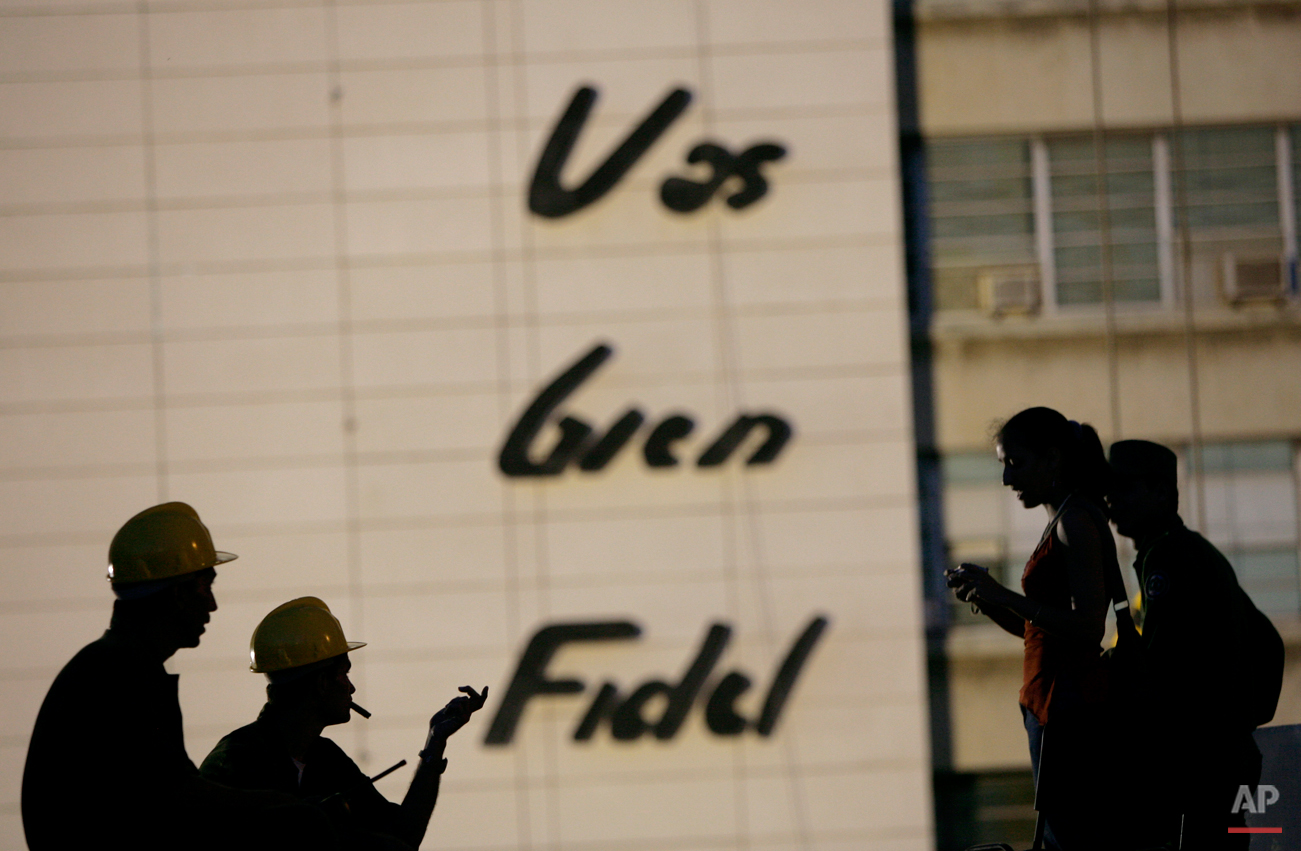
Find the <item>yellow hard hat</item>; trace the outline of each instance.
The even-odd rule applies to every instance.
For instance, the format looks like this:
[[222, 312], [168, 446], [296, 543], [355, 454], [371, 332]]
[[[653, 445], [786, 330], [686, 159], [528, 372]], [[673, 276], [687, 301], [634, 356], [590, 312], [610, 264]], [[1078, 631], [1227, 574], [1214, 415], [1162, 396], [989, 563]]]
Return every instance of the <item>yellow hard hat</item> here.
[[310, 664], [339, 656], [364, 646], [364, 642], [346, 642], [341, 624], [321, 599], [309, 596], [295, 599], [281, 605], [265, 616], [255, 630], [250, 641], [251, 671], [266, 674]]
[[115, 535], [109, 548], [107, 578], [115, 585], [162, 580], [200, 571], [236, 559], [236, 555], [215, 550], [210, 534], [193, 508], [183, 502], [170, 502], [146, 509], [128, 520]]

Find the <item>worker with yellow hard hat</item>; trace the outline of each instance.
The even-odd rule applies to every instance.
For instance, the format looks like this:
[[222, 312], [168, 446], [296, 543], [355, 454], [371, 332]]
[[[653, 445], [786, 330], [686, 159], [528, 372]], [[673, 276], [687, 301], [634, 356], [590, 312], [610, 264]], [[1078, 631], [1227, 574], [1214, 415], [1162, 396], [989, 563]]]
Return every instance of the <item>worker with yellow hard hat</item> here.
[[323, 601], [315, 597], [301, 597], [278, 606], [262, 619], [250, 639], [250, 670], [267, 676], [267, 700], [256, 721], [225, 736], [203, 762], [200, 772], [211, 780], [238, 788], [276, 790], [323, 807], [348, 846], [375, 848], [417, 848], [423, 838], [437, 799], [440, 776], [447, 765], [443, 755], [448, 737], [463, 726], [485, 702], [487, 687], [480, 693], [467, 686], [431, 719], [429, 733], [402, 805], [389, 802], [337, 744], [321, 735], [325, 727], [349, 722], [352, 710], [369, 715], [352, 701], [355, 688], [349, 679], [350, 653], [366, 644], [347, 640], [341, 624]]
[[285, 796], [236, 790], [203, 779], [186, 754], [175, 674], [167, 674], [163, 663], [180, 648], [197, 647], [217, 604], [212, 589], [217, 567], [236, 556], [215, 550], [210, 533], [190, 505], [173, 502], [151, 507], [128, 520], [111, 540], [107, 577], [116, 598], [108, 631], [75, 655], [55, 678], [41, 707], [32, 733], [23, 776], [21, 810], [30, 851], [84, 847], [129, 847], [133, 849], [213, 848], [236, 841], [243, 847], [264, 847], [282, 826], [295, 837], [317, 835], [328, 848], [328, 825], [320, 815]]

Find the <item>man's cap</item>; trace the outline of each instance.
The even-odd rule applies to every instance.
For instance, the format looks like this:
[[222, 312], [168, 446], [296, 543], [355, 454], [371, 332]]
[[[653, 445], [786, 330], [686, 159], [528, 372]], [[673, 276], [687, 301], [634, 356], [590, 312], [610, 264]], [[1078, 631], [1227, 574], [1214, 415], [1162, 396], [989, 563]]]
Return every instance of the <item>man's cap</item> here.
[[1162, 445], [1153, 442], [1141, 440], [1124, 440], [1113, 443], [1110, 448], [1110, 465], [1114, 476], [1136, 478], [1177, 488], [1177, 457], [1173, 451]]

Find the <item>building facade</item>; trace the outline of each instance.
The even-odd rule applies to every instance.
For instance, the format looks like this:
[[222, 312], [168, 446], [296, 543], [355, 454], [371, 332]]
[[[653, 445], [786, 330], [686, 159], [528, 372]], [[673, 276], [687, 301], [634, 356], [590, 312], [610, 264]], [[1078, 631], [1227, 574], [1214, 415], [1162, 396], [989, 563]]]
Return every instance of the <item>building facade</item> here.
[[[1287, 679], [1275, 724], [1301, 722], [1301, 579], [1298, 510], [1301, 500], [1301, 307], [1297, 287], [1298, 180], [1301, 176], [1301, 79], [1291, 71], [1301, 62], [1301, 6], [1291, 2], [922, 2], [916, 5], [920, 114], [926, 145], [936, 443], [944, 470], [942, 510], [948, 559], [989, 564], [1013, 587], [1046, 522], [1040, 510], [1025, 511], [1002, 486], [991, 440], [998, 423], [1024, 407], [1046, 404], [1097, 428], [1104, 441], [1139, 437], [1171, 445], [1181, 458], [1181, 513], [1228, 555], [1249, 595], [1275, 622], [1288, 645]], [[1029, 762], [1015, 703], [1020, 676], [1020, 642], [954, 605], [947, 613], [953, 771], [993, 777]], [[1128, 580], [1132, 550], [1121, 547]]]

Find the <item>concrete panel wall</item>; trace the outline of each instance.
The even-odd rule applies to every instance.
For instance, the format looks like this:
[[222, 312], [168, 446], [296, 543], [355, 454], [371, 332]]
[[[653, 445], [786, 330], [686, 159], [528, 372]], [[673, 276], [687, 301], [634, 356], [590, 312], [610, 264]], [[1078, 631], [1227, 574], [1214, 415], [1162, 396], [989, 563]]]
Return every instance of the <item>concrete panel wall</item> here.
[[[108, 623], [104, 554], [113, 531], [132, 513], [161, 500], [189, 500], [238, 561], [220, 570], [217, 613], [201, 647], [176, 656], [191, 756], [258, 712], [263, 682], [246, 670], [248, 634], [266, 611], [295, 595], [318, 594], [334, 606], [350, 636], [371, 642], [353, 661], [359, 699], [376, 717], [330, 731], [369, 772], [415, 755], [429, 715], [464, 683], [493, 687], [486, 712], [456, 739], [427, 846], [449, 849], [610, 848], [925, 849], [932, 843], [888, 11], [885, 3], [742, 0], [435, 0], [395, 3], [102, 2], [0, 3], [0, 635], [4, 635], [0, 847], [21, 846], [17, 785], [28, 732], [46, 687], [64, 661]], [[603, 677], [626, 693], [645, 679], [678, 677], [712, 622], [731, 624], [734, 636], [711, 681], [739, 669], [756, 682], [737, 706], [752, 718], [789, 643], [819, 613], [831, 619], [772, 737], [711, 734], [697, 705], [672, 741], [613, 742], [607, 725], [585, 744], [570, 735]], [[675, 469], [649, 469], [640, 454], [649, 423], [604, 471], [528, 480], [503, 476], [496, 454], [521, 412], [553, 376], [601, 340], [615, 353], [562, 409], [602, 430], [632, 404], [651, 419], [686, 411], [698, 422]], [[558, 117], [579, 85], [596, 85], [601, 96], [562, 178], [573, 186], [676, 85], [694, 93], [691, 106], [602, 200], [564, 219], [537, 218], [524, 204], [536, 160]], [[523, 646], [544, 623], [611, 619], [638, 622], [642, 639], [564, 651], [554, 664], [586, 681], [586, 694], [531, 702], [510, 745], [481, 743]], [[765, 165], [769, 193], [744, 211], [723, 204], [737, 180], [695, 214], [669, 212], [658, 197], [665, 176], [706, 177], [684, 157], [705, 138], [738, 152], [767, 139], [789, 147], [787, 159]], [[696, 468], [693, 460], [743, 411], [780, 413], [796, 436], [771, 465]], [[403, 794], [406, 770], [380, 784], [391, 798]], [[555, 416], [533, 452], [543, 456], [556, 435]]]

